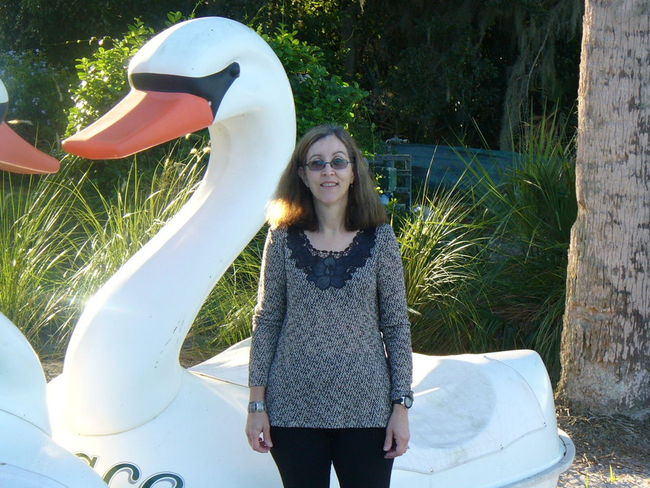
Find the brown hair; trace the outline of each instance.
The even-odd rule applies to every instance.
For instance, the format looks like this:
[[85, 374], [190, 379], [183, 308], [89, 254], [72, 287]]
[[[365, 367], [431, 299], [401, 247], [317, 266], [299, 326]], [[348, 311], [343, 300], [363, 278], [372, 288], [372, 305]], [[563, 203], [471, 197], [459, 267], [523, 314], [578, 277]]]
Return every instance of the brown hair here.
[[335, 136], [346, 146], [354, 174], [354, 184], [350, 187], [345, 217], [345, 228], [350, 231], [371, 228], [387, 222], [386, 212], [380, 201], [368, 164], [354, 140], [347, 131], [338, 125], [325, 124], [314, 127], [304, 135], [296, 145], [287, 167], [282, 175], [273, 199], [270, 203], [267, 212], [267, 221], [273, 227], [295, 226], [307, 230], [318, 230], [318, 222], [314, 207], [312, 194], [299, 177], [298, 170], [305, 162], [310, 147], [319, 140], [331, 135]]

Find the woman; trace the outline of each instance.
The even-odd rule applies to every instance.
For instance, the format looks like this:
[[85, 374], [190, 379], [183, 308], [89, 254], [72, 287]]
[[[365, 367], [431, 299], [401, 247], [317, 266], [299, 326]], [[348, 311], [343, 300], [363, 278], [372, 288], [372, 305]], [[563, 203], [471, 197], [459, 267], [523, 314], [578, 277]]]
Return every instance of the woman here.
[[339, 126], [323, 125], [311, 130], [298, 142], [269, 210], [270, 229], [265, 246], [257, 304], [254, 315], [249, 379], [250, 401], [246, 432], [251, 447], [258, 452], [271, 452], [286, 488], [328, 488], [332, 463], [342, 488], [388, 488], [393, 459], [406, 451], [409, 438], [408, 409], [412, 403], [412, 357], [402, 265], [398, 245], [375, 190], [368, 166], [350, 135]]

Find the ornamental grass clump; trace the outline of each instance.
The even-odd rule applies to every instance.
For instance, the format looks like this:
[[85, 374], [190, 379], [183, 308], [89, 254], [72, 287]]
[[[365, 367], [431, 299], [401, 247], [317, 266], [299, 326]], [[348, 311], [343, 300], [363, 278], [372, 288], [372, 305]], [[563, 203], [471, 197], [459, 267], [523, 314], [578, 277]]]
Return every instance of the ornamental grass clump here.
[[66, 321], [69, 314], [69, 299], [64, 278], [65, 270], [74, 263], [78, 240], [78, 226], [73, 213], [74, 197], [68, 188], [75, 183], [66, 183], [67, 174], [45, 176], [26, 176], [4, 173], [0, 175], [0, 311], [16, 324], [35, 347], [44, 352], [56, 346], [56, 332]]
[[407, 300], [412, 324], [413, 346], [416, 351], [431, 354], [456, 353], [480, 350], [488, 346], [489, 336], [482, 326], [475, 303], [477, 302], [473, 285], [477, 278], [477, 267], [482, 249], [481, 225], [471, 220], [473, 209], [471, 201], [455, 188], [450, 190], [439, 190], [431, 194], [425, 191], [411, 210], [395, 217], [393, 222], [401, 248], [405, 276]]
[[518, 150], [519, 156], [502, 176], [501, 182], [497, 183], [479, 166], [475, 166], [480, 174], [481, 198], [477, 205], [482, 207], [491, 229], [486, 245], [486, 262], [480, 277], [487, 301], [486, 318], [497, 325], [498, 341], [506, 348], [533, 348], [542, 356], [552, 378], [556, 379], [559, 373], [559, 354], [564, 306], [567, 259], [571, 228], [577, 213], [575, 186], [575, 141], [567, 129], [555, 116], [549, 116], [526, 128], [521, 138]]

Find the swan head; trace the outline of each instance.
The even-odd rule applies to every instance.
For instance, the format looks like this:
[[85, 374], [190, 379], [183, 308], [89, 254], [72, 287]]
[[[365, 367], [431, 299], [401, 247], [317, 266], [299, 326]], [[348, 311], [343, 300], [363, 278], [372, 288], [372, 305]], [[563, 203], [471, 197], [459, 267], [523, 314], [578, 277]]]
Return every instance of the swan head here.
[[10, 172], [28, 174], [35, 174], [54, 173], [58, 171], [60, 164], [58, 160], [40, 151], [26, 142], [11, 129], [5, 121], [5, 117], [8, 110], [8, 95], [4, 84], [0, 80], [0, 170], [5, 170]]
[[274, 123], [286, 126], [288, 131], [295, 134], [295, 119], [292, 94], [282, 66], [270, 47], [251, 29], [229, 19], [214, 17], [206, 17], [180, 23], [159, 34], [146, 43], [130, 62], [128, 73], [131, 90], [129, 95], [98, 121], [63, 142], [65, 151], [91, 159], [108, 159], [124, 157], [195, 131], [212, 126], [227, 126], [245, 117], [252, 130], [255, 118], [264, 118], [260, 123]]

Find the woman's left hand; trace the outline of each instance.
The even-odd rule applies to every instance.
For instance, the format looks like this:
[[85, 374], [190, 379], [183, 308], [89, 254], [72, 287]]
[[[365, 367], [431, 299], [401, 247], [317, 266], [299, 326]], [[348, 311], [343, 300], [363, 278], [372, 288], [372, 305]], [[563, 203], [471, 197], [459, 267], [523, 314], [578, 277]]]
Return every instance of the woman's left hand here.
[[408, 417], [408, 409], [401, 405], [394, 405], [392, 414], [386, 429], [386, 436], [383, 449], [386, 453], [384, 457], [387, 459], [393, 459], [405, 453], [408, 448], [408, 444], [410, 437]]

